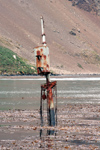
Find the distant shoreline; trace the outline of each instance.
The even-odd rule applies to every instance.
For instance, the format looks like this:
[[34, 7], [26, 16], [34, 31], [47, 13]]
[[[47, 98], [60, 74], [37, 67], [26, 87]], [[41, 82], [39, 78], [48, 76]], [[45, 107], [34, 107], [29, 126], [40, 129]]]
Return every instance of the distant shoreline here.
[[[53, 78], [59, 78], [57, 79], [62, 78], [94, 78], [92, 77], [99, 78], [100, 76], [100, 74], [68, 74], [64, 75], [56, 74], [52, 74], [54, 75], [50, 75], [51, 80]], [[37, 74], [33, 75], [8, 75], [10, 76], [6, 75], [0, 75], [0, 79], [15, 79], [15, 78], [19, 79], [23, 79], [27, 78], [32, 79], [30, 78], [34, 79], [33, 78], [37, 79], [44, 78], [45, 80], [45, 76], [35, 75]]]

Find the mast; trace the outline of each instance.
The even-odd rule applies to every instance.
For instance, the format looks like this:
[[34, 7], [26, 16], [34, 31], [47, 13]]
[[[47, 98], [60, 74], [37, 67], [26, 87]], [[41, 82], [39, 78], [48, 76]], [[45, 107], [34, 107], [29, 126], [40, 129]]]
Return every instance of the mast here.
[[46, 37], [44, 29], [44, 23], [43, 16], [41, 16], [41, 24], [42, 36], [42, 42], [43, 46], [46, 46]]

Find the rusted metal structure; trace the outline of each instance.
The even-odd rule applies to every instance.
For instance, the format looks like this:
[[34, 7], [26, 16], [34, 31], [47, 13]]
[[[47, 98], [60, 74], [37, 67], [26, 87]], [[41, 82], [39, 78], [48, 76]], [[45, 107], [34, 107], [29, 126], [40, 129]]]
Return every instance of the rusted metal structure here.
[[45, 75], [50, 73], [49, 69], [50, 65], [49, 60], [49, 48], [46, 46], [40, 46], [42, 47], [37, 47], [33, 50], [35, 50], [36, 61], [37, 73], [41, 75]]
[[[42, 37], [42, 46], [41, 46], [34, 48], [35, 55], [35, 59], [37, 70], [37, 72], [38, 74], [43, 76], [43, 74], [46, 78], [46, 83], [42, 85], [41, 86], [41, 91], [40, 108], [41, 125], [41, 126], [45, 125], [45, 118], [48, 118], [46, 119], [47, 121], [47, 125], [52, 126], [58, 125], [57, 124], [57, 83], [56, 81], [50, 82], [50, 66], [49, 53], [49, 49], [46, 45], [46, 39], [44, 29], [44, 22], [43, 17], [41, 17], [41, 21]], [[47, 117], [44, 117], [44, 101], [46, 101], [47, 111]], [[50, 130], [49, 129], [48, 134], [53, 134], [54, 132]]]
[[34, 48], [35, 56], [35, 61], [37, 69], [37, 73], [41, 75], [46, 75], [50, 74], [50, 68], [49, 53], [49, 49], [46, 45], [46, 41], [44, 29], [44, 22], [43, 17], [41, 17], [41, 21], [42, 35], [42, 46], [41, 46]]

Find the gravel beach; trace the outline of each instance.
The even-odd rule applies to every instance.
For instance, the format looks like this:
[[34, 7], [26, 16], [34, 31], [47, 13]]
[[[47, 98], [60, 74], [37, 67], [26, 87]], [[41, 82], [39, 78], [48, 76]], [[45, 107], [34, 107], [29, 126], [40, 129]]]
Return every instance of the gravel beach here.
[[[54, 128], [50, 128], [46, 126], [45, 125], [41, 128], [40, 124], [40, 119], [39, 110], [37, 109], [33, 111], [31, 110], [8, 110], [0, 111], [0, 150], [17, 150], [21, 149], [26, 150], [30, 150], [35, 149], [33, 150], [40, 149], [56, 149], [61, 150], [65, 149], [74, 150], [99, 150], [100, 148], [100, 105], [86, 104], [68, 104], [63, 107], [59, 108], [58, 109], [58, 116], [57, 127]], [[55, 134], [50, 136], [46, 134], [46, 133], [48, 129], [50, 129], [55, 130]], [[40, 128], [43, 132], [43, 133], [40, 139]]]

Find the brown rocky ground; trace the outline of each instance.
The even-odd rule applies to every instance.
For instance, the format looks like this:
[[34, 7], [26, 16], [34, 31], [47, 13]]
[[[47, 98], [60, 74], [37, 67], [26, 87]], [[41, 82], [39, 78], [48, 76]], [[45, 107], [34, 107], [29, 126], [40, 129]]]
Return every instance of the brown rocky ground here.
[[[99, 150], [100, 148], [100, 105], [83, 104], [79, 104], [75, 105], [67, 104], [67, 105], [63, 107], [58, 109], [58, 123], [57, 127], [53, 128], [50, 128], [46, 126], [42, 127], [43, 133], [41, 140], [39, 136], [40, 128], [40, 120], [39, 111], [37, 110], [31, 111], [33, 110], [18, 110], [0, 111], [0, 149], [3, 150], [14, 150], [21, 149], [25, 150], [30, 149], [28, 150], [37, 149], [54, 149], [62, 150], [60, 149], [66, 150], [64, 149], [73, 150]], [[46, 134], [46, 130], [49, 129], [53, 129], [56, 131], [56, 135], [48, 136]]]
[[41, 44], [41, 33], [40, 20], [40, 16], [43, 15], [45, 22], [45, 30], [47, 39], [47, 43], [50, 49], [51, 64], [51, 68], [54, 72], [59, 73], [68, 74], [73, 73], [100, 73], [100, 41], [99, 43], [100, 35], [100, 17], [95, 14], [97, 13], [89, 12], [85, 11], [77, 7], [73, 7], [71, 2], [67, 0], [45, 0], [45, 2], [42, 0], [41, 1], [37, 0], [32, 1], [30, 0], [10, 0], [10, 2], [7, 0], [0, 0], [0, 44], [10, 48], [20, 56], [26, 58], [30, 63], [34, 64], [34, 55], [32, 52], [34, 47]]

